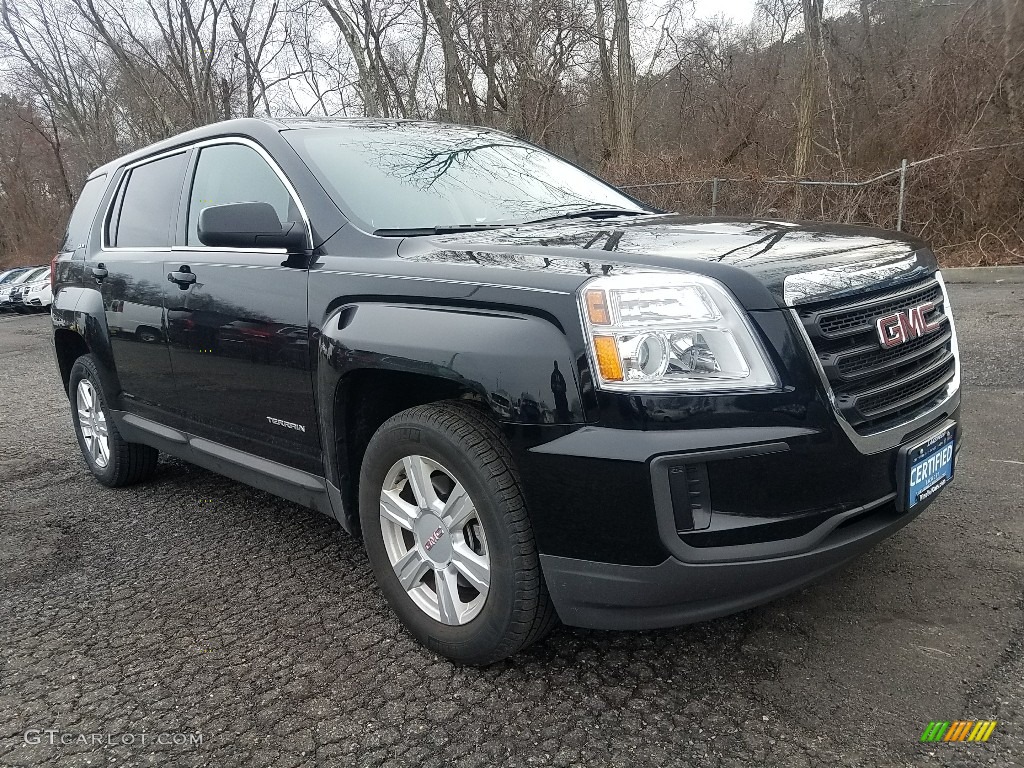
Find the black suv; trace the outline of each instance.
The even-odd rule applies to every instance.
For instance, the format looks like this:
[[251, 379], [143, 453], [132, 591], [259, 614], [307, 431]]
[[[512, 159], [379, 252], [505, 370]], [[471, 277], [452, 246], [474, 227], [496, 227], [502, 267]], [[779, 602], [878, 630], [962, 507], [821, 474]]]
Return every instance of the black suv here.
[[129, 155], [95, 171], [85, 185], [54, 266], [53, 344], [88, 468], [107, 486], [146, 479], [162, 451], [324, 512], [363, 538], [380, 590], [419, 641], [453, 660], [483, 664], [508, 656], [544, 635], [554, 622], [606, 629], [652, 628], [710, 619], [773, 599], [844, 563], [914, 519], [952, 478], [959, 442], [960, 374], [956, 336], [947, 293], [932, 252], [920, 241], [885, 231], [762, 220], [704, 219], [653, 211], [558, 157], [504, 133], [478, 128], [383, 120], [287, 121], [249, 119], [206, 126]]

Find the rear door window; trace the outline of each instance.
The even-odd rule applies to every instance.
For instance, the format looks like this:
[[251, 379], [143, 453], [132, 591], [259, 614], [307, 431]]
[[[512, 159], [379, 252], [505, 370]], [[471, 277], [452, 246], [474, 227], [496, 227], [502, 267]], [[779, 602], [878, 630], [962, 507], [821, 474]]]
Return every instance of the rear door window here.
[[107, 175], [102, 175], [87, 180], [70, 217], [60, 251], [64, 252], [75, 250], [86, 245], [93, 221], [95, 217], [96, 210], [107, 184]]
[[114, 247], [129, 248], [169, 247], [171, 242], [171, 223], [177, 209], [187, 154], [183, 152], [132, 168], [115, 204], [111, 219], [109, 244]]

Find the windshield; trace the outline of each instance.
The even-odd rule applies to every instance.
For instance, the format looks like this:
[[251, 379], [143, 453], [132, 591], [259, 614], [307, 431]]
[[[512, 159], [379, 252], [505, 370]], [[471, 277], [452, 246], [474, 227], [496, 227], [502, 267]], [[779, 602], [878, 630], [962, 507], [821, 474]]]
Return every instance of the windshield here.
[[48, 267], [39, 267], [31, 270], [17, 280], [19, 282], [27, 283], [42, 279], [44, 276], [48, 276], [49, 271]]
[[47, 268], [37, 268], [30, 268], [16, 277], [10, 282], [15, 283], [23, 283], [30, 282], [35, 276], [44, 272]]
[[0, 277], [0, 284], [12, 282], [20, 275], [25, 273], [21, 270], [14, 270], [1, 276]]
[[485, 129], [418, 123], [368, 122], [349, 125], [287, 131], [283, 134], [296, 149], [337, 204], [367, 231], [427, 229], [517, 223], [582, 211], [620, 209], [638, 213], [647, 210], [608, 185], [554, 155], [511, 136]]

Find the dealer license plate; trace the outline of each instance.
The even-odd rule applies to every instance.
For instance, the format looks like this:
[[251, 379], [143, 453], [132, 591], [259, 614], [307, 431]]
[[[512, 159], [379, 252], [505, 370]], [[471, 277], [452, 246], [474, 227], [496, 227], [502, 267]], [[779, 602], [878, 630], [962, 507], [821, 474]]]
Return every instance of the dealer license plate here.
[[955, 452], [956, 426], [951, 424], [924, 440], [910, 447], [906, 455], [904, 485], [906, 492], [904, 509], [909, 510], [930, 499], [949, 483], [953, 479]]

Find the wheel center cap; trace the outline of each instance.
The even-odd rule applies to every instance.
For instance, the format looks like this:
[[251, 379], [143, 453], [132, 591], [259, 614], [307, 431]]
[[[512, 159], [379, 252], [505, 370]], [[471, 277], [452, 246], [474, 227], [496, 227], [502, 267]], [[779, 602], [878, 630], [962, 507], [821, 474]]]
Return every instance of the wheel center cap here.
[[452, 545], [450, 532], [438, 516], [428, 513], [417, 519], [414, 528], [414, 534], [418, 543], [422, 546], [427, 558], [436, 565], [446, 565], [451, 561], [452, 553]]

